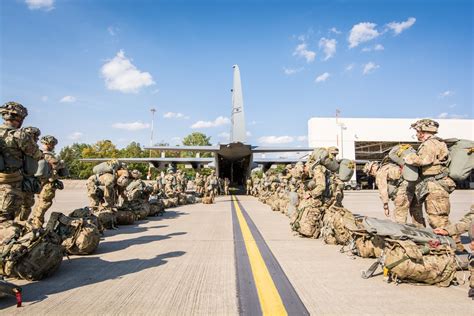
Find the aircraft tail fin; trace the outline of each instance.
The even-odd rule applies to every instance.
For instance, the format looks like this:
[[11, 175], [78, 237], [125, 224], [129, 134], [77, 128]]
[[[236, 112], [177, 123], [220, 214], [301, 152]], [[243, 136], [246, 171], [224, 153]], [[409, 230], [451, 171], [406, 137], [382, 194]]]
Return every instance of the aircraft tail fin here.
[[238, 65], [234, 65], [233, 68], [234, 69], [233, 76], [232, 102], [232, 112], [231, 121], [232, 125], [231, 130], [230, 142], [237, 142], [246, 143], [246, 131], [244, 111], [242, 89], [241, 84], [240, 71]]

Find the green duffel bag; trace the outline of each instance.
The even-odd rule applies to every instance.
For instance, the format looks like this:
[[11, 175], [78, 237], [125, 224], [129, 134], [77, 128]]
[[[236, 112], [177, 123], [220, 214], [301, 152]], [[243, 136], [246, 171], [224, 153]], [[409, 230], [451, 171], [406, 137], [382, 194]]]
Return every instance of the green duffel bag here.
[[339, 165], [338, 176], [340, 180], [344, 182], [349, 181], [352, 177], [354, 173], [355, 169], [355, 162], [351, 160], [347, 159], [343, 159], [339, 161]]
[[135, 213], [133, 211], [126, 209], [118, 209], [116, 213], [115, 213], [117, 225], [133, 225], [137, 217]]
[[457, 181], [463, 181], [467, 179], [470, 175], [474, 166], [474, 141], [461, 139], [453, 139], [451, 140], [446, 140], [447, 143], [453, 143], [449, 146], [450, 156], [450, 162], [448, 166], [449, 170], [449, 177]]

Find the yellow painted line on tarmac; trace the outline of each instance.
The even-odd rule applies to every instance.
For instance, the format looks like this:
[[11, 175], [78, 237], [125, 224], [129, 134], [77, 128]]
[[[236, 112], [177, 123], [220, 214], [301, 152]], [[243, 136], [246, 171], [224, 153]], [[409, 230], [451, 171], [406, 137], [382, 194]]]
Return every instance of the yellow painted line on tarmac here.
[[288, 315], [280, 295], [270, 274], [254, 238], [234, 195], [232, 195], [232, 200], [234, 204], [237, 216], [242, 233], [250, 264], [257, 291], [262, 312], [263, 315]]

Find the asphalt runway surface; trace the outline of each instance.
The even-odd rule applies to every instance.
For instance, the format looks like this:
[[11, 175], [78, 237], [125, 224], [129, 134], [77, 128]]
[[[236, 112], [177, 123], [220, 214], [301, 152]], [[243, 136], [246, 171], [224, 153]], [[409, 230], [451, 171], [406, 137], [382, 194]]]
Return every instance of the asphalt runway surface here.
[[[13, 281], [23, 286], [24, 303], [22, 308], [16, 308], [14, 298], [0, 298], [0, 314], [53, 315], [123, 315], [127, 314], [166, 315], [246, 315], [265, 314], [269, 315], [374, 314], [429, 314], [474, 315], [473, 302], [467, 298], [467, 284], [445, 288], [404, 284], [397, 285], [385, 283], [381, 275], [365, 280], [359, 274], [368, 268], [374, 260], [353, 257], [339, 252], [341, 247], [325, 245], [322, 241], [297, 237], [292, 234], [287, 217], [270, 209], [253, 197], [240, 196], [234, 197], [219, 197], [214, 205], [187, 205], [168, 210], [163, 217], [154, 217], [106, 232], [95, 254], [88, 256], [73, 256], [65, 258], [58, 272], [51, 277], [38, 282]], [[344, 205], [354, 213], [383, 218], [382, 205], [375, 191], [346, 192]], [[68, 211], [87, 205], [85, 184], [81, 181], [66, 182], [65, 190], [58, 192], [52, 211]], [[474, 201], [474, 191], [456, 191], [451, 196], [453, 222], [461, 217]], [[458, 272], [458, 278], [467, 277], [467, 273]]]

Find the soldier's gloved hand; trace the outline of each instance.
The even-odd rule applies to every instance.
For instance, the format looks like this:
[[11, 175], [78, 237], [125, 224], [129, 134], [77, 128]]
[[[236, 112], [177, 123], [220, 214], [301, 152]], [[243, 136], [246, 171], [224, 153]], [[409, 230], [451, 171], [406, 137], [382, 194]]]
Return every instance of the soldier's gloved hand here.
[[390, 211], [388, 203], [384, 203], [383, 209], [384, 207], [384, 213], [386, 217], [389, 217], [390, 215]]
[[440, 228], [435, 228], [433, 231], [434, 233], [438, 235], [447, 236], [449, 234], [448, 231], [444, 230], [446, 229]]

